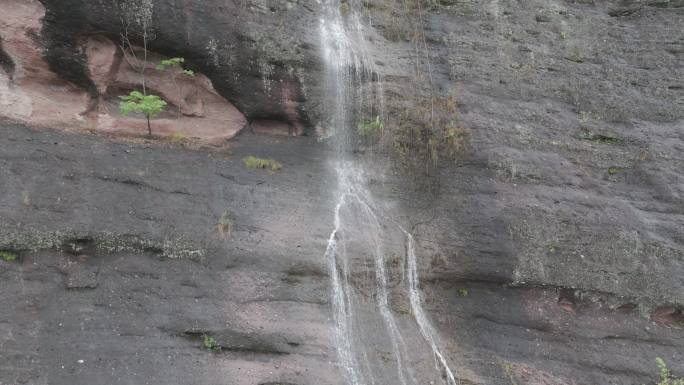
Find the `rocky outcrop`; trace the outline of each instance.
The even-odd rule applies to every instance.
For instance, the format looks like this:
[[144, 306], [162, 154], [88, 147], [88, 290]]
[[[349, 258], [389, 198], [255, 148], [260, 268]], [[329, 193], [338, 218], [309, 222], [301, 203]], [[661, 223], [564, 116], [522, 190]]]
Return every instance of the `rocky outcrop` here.
[[[140, 2], [129, 0], [98, 2], [79, 0], [42, 0], [47, 12], [43, 27], [44, 39], [48, 47], [46, 56], [56, 72], [71, 78], [82, 79], [79, 83], [88, 84], [83, 57], [73, 52], [59, 51], [61, 47], [77, 46], [80, 38], [95, 33], [104, 34], [114, 41], [118, 41], [127, 24], [136, 18], [135, 11], [139, 4], [149, 8], [151, 17], [149, 28], [152, 33], [149, 43], [150, 50], [170, 57], [183, 56], [190, 68], [207, 76], [219, 94], [231, 102], [250, 120], [280, 120], [301, 129], [320, 119], [318, 102], [321, 90], [319, 64], [316, 4], [298, 2], [269, 3], [261, 1], [245, 2], [205, 1], [200, 5], [190, 1], [174, 1], [160, 0]], [[130, 28], [129, 36], [137, 45], [142, 45], [139, 28]]]
[[[178, 68], [156, 69], [154, 65], [165, 57], [149, 53], [147, 64], [132, 55], [125, 55], [119, 46], [103, 35], [78, 36], [74, 52], [59, 59], [63, 61], [72, 56], [80, 59], [57, 66], [51, 58], [49, 43], [53, 37], [44, 35], [49, 28], [44, 27], [45, 10], [37, 0], [7, 4], [8, 10], [1, 16], [3, 49], [6, 64], [1, 73], [1, 116], [33, 124], [70, 129], [143, 136], [147, 131], [147, 123], [143, 116], [122, 116], [119, 111], [119, 97], [134, 89], [142, 89], [144, 67], [146, 86], [149, 92], [160, 95], [168, 104], [167, 110], [153, 121], [154, 135], [197, 140], [207, 143], [220, 143], [238, 133], [247, 123], [243, 114], [215, 91], [211, 81], [202, 74], [187, 76]], [[60, 71], [65, 65], [69, 72]], [[74, 76], [79, 70], [84, 73]]]
[[126, 94], [131, 90], [141, 89], [144, 80], [147, 92], [161, 96], [168, 104], [166, 111], [154, 120], [154, 134], [158, 135], [200, 139], [204, 141], [217, 142], [232, 138], [236, 134], [247, 124], [246, 119], [239, 110], [216, 93], [210, 80], [201, 74], [185, 75], [182, 69], [176, 66], [160, 70], [154, 65], [165, 58], [148, 53], [147, 64], [141, 58], [141, 49], [137, 46], [138, 57], [128, 54], [124, 55], [120, 47], [105, 37], [96, 35], [88, 38], [85, 43], [88, 69], [92, 79], [98, 90], [97, 117], [97, 130], [114, 133], [139, 134], [146, 132], [147, 126], [144, 117], [125, 117], [118, 113], [119, 97]]

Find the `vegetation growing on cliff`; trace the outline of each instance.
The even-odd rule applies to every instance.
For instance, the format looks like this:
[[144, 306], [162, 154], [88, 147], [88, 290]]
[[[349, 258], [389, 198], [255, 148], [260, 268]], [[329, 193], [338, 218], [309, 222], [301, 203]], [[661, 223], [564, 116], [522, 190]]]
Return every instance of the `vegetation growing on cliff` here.
[[222, 348], [214, 338], [206, 334], [202, 336], [202, 348], [206, 350], [211, 350], [215, 352], [220, 352]]
[[363, 120], [358, 124], [357, 128], [358, 134], [365, 138], [368, 138], [378, 134], [384, 128], [384, 124], [378, 114], [375, 119], [369, 120]]
[[617, 145], [624, 144], [625, 140], [616, 136], [595, 133], [588, 130], [583, 130], [580, 135], [580, 139], [587, 140], [595, 143], [602, 144], [610, 144]]
[[230, 237], [232, 233], [234, 226], [234, 221], [230, 217], [229, 213], [226, 211], [220, 216], [219, 220], [215, 226], [217, 232], [220, 238], [223, 239], [227, 236]]
[[658, 357], [656, 359], [656, 364], [659, 370], [660, 380], [657, 385], [684, 385], [684, 378], [679, 377], [675, 377], [670, 371], [665, 362], [662, 358]]
[[[167, 104], [162, 98], [156, 95], [148, 94], [146, 84], [146, 71], [148, 67], [148, 42], [154, 38], [154, 34], [151, 29], [153, 9], [153, 2], [149, 0], [143, 0], [139, 2], [124, 1], [120, 6], [122, 15], [121, 48], [123, 55], [127, 62], [139, 72], [142, 80], [142, 92], [136, 90], [132, 91], [127, 95], [121, 96], [120, 111], [125, 116], [133, 112], [142, 114], [146, 117], [148, 130], [148, 137], [152, 136], [150, 120], [163, 111]], [[137, 34], [143, 43], [141, 56], [140, 58], [131, 40], [133, 34]]]
[[150, 120], [154, 118], [163, 111], [167, 104], [163, 99], [156, 95], [147, 95], [137, 91], [132, 91], [127, 95], [121, 96], [120, 110], [122, 114], [126, 116], [132, 113], [141, 113], [146, 117], [148, 129], [148, 136], [152, 137], [151, 125]]
[[282, 169], [282, 164], [272, 159], [265, 159], [259, 158], [252, 156], [250, 156], [243, 159], [245, 166], [250, 169], [270, 169], [271, 172], [275, 172]]
[[458, 118], [458, 103], [454, 94], [444, 97], [438, 97], [426, 99], [417, 103], [413, 108], [406, 109], [399, 113], [396, 118], [393, 144], [396, 151], [405, 156], [413, 155], [428, 161], [436, 166], [441, 160], [453, 160], [464, 151], [469, 135], [468, 131], [462, 126]]
[[181, 103], [179, 102], [183, 100], [182, 92], [183, 92], [182, 82], [178, 82], [178, 76], [194, 77], [195, 75], [194, 71], [184, 68], [183, 66], [185, 59], [181, 57], [173, 57], [175, 58], [166, 59], [157, 64], [156, 69], [160, 71], [164, 71], [168, 68], [173, 69], [180, 70], [171, 74], [171, 79], [178, 91], [178, 113], [177, 117], [179, 118], [182, 116]]
[[4, 250], [0, 250], [0, 259], [1, 259], [7, 262], [11, 262], [15, 261], [18, 257], [19, 256], [15, 253], [10, 251]]
[[373, 119], [362, 120], [357, 127], [358, 134], [366, 143], [374, 145], [377, 150], [396, 154], [404, 162], [415, 161], [427, 168], [434, 167], [447, 160], [456, 160], [465, 150], [469, 137], [469, 132], [460, 122], [458, 115], [458, 103], [454, 94], [446, 97], [421, 98], [417, 96], [408, 103], [397, 104], [384, 121], [378, 115]]

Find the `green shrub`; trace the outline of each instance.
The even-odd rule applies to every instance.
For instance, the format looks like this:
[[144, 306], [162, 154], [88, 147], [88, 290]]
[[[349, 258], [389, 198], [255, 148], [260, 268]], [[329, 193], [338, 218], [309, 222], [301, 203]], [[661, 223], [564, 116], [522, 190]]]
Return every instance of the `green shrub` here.
[[202, 337], [202, 348], [207, 350], [211, 350], [215, 352], [220, 352], [222, 348], [214, 338], [208, 335], [204, 334]]
[[176, 131], [178, 132], [174, 132], [169, 136], [169, 140], [173, 143], [178, 144], [180, 144], [186, 141], [187, 139], [186, 135], [184, 133], [180, 132]]
[[282, 168], [282, 164], [272, 159], [265, 159], [259, 158], [252, 156], [250, 156], [243, 159], [245, 166], [250, 169], [269, 169], [273, 172], [280, 171]]
[[656, 385], [684, 385], [684, 378], [678, 378], [672, 375], [665, 362], [662, 358], [658, 357], [656, 359], [656, 364], [659, 370], [660, 378], [660, 382]]
[[412, 157], [436, 165], [442, 160], [453, 160], [463, 153], [469, 138], [469, 131], [462, 126], [458, 117], [458, 102], [452, 94], [446, 97], [437, 97], [420, 101], [394, 115], [396, 119], [393, 123], [393, 128], [392, 132], [394, 149], [404, 158]]
[[7, 262], [11, 262], [16, 261], [18, 257], [17, 253], [11, 251], [1, 250], [0, 251], [0, 259], [1, 259]]
[[[175, 57], [169, 59], [163, 60], [156, 65], [156, 69], [160, 71], [164, 71], [168, 68], [177, 68], [180, 73], [172, 73], [170, 77], [178, 91], [178, 100], [183, 100], [183, 83], [177, 80], [178, 75], [184, 75], [187, 77], [195, 77], [195, 72], [189, 69], [184, 68], [185, 59], [181, 57]], [[183, 103], [178, 103], [177, 112], [177, 117], [180, 119], [182, 116], [182, 109], [181, 104]]]

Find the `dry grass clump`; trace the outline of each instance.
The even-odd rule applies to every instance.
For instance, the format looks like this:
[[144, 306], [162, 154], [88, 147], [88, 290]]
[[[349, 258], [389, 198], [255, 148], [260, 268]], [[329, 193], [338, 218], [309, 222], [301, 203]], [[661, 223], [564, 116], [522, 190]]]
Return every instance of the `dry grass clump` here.
[[437, 165], [444, 160], [454, 160], [465, 151], [467, 143], [470, 137], [469, 131], [460, 123], [458, 116], [458, 103], [454, 95], [445, 97], [433, 98], [421, 101], [409, 108], [404, 109], [395, 115], [395, 120], [392, 124], [392, 143], [395, 151], [405, 158], [416, 158], [430, 161], [433, 165]]
[[268, 169], [273, 172], [280, 171], [282, 168], [282, 164], [272, 159], [265, 159], [259, 158], [252, 156], [250, 156], [243, 159], [245, 166], [250, 169]]
[[172, 143], [177, 144], [181, 144], [188, 140], [187, 139], [186, 135], [181, 132], [174, 132], [169, 136], [169, 139]]
[[215, 226], [216, 231], [218, 235], [221, 239], [225, 239], [226, 235], [231, 238], [234, 227], [234, 222], [227, 211], [220, 216], [219, 220]]

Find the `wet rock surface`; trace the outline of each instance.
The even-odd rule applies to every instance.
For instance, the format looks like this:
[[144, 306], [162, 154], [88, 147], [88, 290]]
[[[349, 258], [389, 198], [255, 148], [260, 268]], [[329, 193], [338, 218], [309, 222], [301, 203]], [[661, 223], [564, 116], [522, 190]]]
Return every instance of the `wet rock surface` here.
[[[431, 77], [439, 93], [456, 93], [462, 124], [472, 132], [466, 155], [456, 163], [444, 161], [431, 177], [396, 167], [369, 184], [377, 199], [389, 202], [416, 235], [423, 296], [453, 369], [463, 384], [646, 384], [657, 382], [656, 357], [662, 357], [676, 374], [683, 375], [684, 215], [682, 54], [684, 9], [678, 1], [498, 1], [428, 3], [423, 9], [425, 36], [431, 55], [418, 48], [396, 13], [401, 4], [365, 3], [374, 24], [373, 53], [389, 94], [411, 95], [412, 60], [432, 59]], [[155, 1], [156, 52], [181, 55], [211, 79], [217, 91], [255, 123], [252, 131], [275, 136], [240, 135], [227, 149], [206, 152], [171, 146], [34, 130], [4, 122], [0, 128], [0, 196], [2, 246], [20, 250], [19, 261], [0, 263], [0, 313], [0, 383], [77, 384], [127, 382], [221, 384], [342, 384], [332, 336], [328, 270], [322, 257], [332, 224], [331, 187], [333, 181], [326, 146], [309, 138], [285, 138], [300, 131], [298, 124], [317, 122], [319, 67], [315, 6], [307, 3], [203, 3], [202, 8], [181, 2]], [[48, 40], [47, 62], [77, 93], [91, 92], [90, 77], [59, 67], [85, 68], [87, 61], [72, 48], [77, 38], [94, 26], [114, 41], [121, 26], [112, 2], [43, 1], [48, 13], [42, 32]], [[245, 169], [241, 158], [250, 155], [276, 159], [285, 165], [280, 173]], [[406, 299], [394, 292], [390, 306], [402, 326], [415, 329]], [[0, 65], [7, 77], [22, 66], [12, 61], [12, 40], [4, 39]], [[223, 346], [220, 353], [200, 349], [204, 334]], [[392, 355], [381, 346], [373, 353], [393, 366]], [[401, 280], [400, 265], [387, 263], [394, 282]], [[406, 341], [416, 351], [424, 351], [423, 341]], [[65, 244], [92, 238], [83, 249]], [[369, 275], [361, 265], [355, 275]]]
[[[441, 190], [434, 210], [435, 224], [425, 226], [425, 234], [440, 233], [437, 249], [451, 255], [458, 249], [465, 276], [507, 280], [521, 284], [546, 285], [589, 290], [638, 302], [649, 312], [666, 303], [683, 305], [684, 281], [671, 276], [681, 274], [684, 245], [681, 235], [684, 228], [681, 149], [684, 141], [682, 93], [667, 87], [682, 69], [681, 57], [670, 53], [668, 48], [682, 39], [682, 32], [668, 29], [684, 16], [682, 7], [641, 7], [640, 17], [614, 19], [607, 11], [618, 4], [594, 4], [564, 3], [548, 4], [542, 9], [553, 13], [554, 25], [521, 22], [522, 16], [532, 18], [541, 3], [518, 10], [501, 1], [496, 8], [456, 7], [452, 22], [444, 23], [445, 14], [435, 15], [428, 37], [443, 36], [443, 49], [449, 59], [449, 73], [460, 91], [462, 122], [473, 130], [470, 153], [458, 167], [444, 167], [439, 179]], [[592, 63], [567, 60], [567, 52], [574, 49], [596, 58]], [[574, 82], [581, 94], [569, 99], [562, 91]], [[583, 44], [584, 32], [601, 38], [600, 44]], [[478, 30], [490, 21], [495, 28], [484, 40]], [[542, 69], [554, 62], [559, 73], [547, 73]], [[520, 73], [517, 63], [532, 69], [526, 74]], [[472, 60], [476, 65], [458, 65], [457, 60]], [[554, 28], [568, 28], [565, 39]], [[636, 53], [629, 48], [637, 45], [647, 50]], [[519, 51], [521, 43], [532, 50]], [[497, 55], [481, 55], [485, 49]], [[657, 40], [662, 35], [674, 37]]]
[[[21, 257], [15, 262], [0, 261], [0, 328], [0, 384], [85, 384], [126, 382], [196, 384], [249, 384], [264, 383], [339, 384], [342, 377], [337, 371], [329, 321], [327, 269], [321, 258], [332, 214], [327, 204], [325, 183], [327, 166], [321, 146], [306, 138], [258, 139], [250, 134], [237, 139], [229, 150], [204, 152], [132, 142], [114, 142], [103, 138], [36, 130], [14, 125], [2, 124], [2, 248], [14, 248]], [[241, 160], [248, 155], [271, 157], [284, 164], [279, 173], [247, 169]], [[164, 249], [178, 242], [195, 247], [181, 258], [165, 256]], [[221, 352], [203, 351], [200, 335], [211, 335], [222, 347]], [[124, 236], [134, 234], [141, 240], [133, 242]], [[217, 223], [224, 223], [223, 231], [218, 231]]]
[[[613, 2], [497, 2], [454, 3], [426, 17], [426, 37], [436, 52], [432, 75], [443, 89], [457, 89], [462, 123], [473, 131], [469, 152], [456, 166], [443, 166], [434, 181], [438, 193], [430, 198], [418, 187], [410, 200], [403, 196], [413, 179], [402, 178], [374, 191], [390, 199], [404, 200], [420, 244], [426, 296], [442, 334], [451, 336], [452, 357], [466, 357], [454, 364], [471, 383], [590, 384], [609, 383], [630, 384], [653, 383], [654, 356], [666, 357], [675, 366], [680, 365], [683, 331], [676, 321], [683, 304], [684, 212], [684, 198], [681, 151], [684, 145], [684, 105], [678, 84], [683, 60], [671, 47], [681, 45], [683, 9], [674, 3], [663, 7], [643, 3]], [[612, 11], [629, 5], [639, 9], [638, 14], [618, 15]]]

